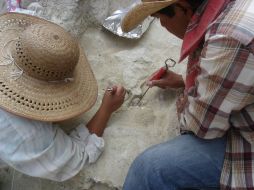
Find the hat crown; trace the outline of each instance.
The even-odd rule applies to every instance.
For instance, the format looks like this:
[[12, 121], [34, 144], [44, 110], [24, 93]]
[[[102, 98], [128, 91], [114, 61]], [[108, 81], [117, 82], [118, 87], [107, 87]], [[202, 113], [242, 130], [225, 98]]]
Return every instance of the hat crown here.
[[72, 74], [78, 62], [79, 58], [79, 46], [76, 40], [68, 34], [65, 30], [58, 26], [53, 24], [35, 24], [26, 28], [17, 41], [15, 47], [13, 47], [11, 53], [13, 57], [15, 62], [23, 71], [26, 74], [37, 79], [47, 81], [64, 80], [65, 78], [72, 77]]

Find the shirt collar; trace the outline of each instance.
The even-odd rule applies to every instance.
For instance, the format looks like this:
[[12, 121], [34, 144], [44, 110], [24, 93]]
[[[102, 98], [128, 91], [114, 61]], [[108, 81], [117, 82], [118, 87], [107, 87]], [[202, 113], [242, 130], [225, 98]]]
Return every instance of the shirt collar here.
[[193, 16], [190, 22], [184, 37], [181, 52], [180, 58], [179, 62], [183, 61], [186, 57], [196, 49], [204, 37], [209, 24], [214, 21], [217, 16], [220, 12], [223, 7], [228, 0], [206, 0], [198, 9]]

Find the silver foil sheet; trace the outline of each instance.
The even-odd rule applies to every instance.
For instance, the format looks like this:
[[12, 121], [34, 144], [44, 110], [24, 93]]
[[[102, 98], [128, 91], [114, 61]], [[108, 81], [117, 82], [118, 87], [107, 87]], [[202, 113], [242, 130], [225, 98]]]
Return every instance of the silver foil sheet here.
[[131, 31], [127, 33], [123, 32], [121, 28], [121, 22], [124, 17], [128, 11], [138, 3], [140, 2], [141, 1], [137, 2], [136, 2], [127, 8], [119, 10], [116, 10], [112, 15], [105, 19], [103, 23], [103, 27], [115, 34], [122, 37], [133, 39], [139, 39], [148, 28], [154, 19], [153, 17], [149, 17], [146, 19], [145, 19], [143, 23], [139, 24], [136, 28]]

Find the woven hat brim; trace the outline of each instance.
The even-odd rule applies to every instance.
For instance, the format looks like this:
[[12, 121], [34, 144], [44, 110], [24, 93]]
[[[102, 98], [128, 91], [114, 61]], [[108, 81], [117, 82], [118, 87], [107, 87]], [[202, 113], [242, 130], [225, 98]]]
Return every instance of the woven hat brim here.
[[80, 46], [80, 57], [74, 72], [73, 77], [74, 81], [67, 82], [63, 81], [53, 82], [46, 82], [32, 78], [24, 73], [17, 80], [10, 80], [10, 73], [13, 65], [1, 65], [5, 61], [3, 48], [6, 43], [16, 37], [29, 26], [33, 24], [53, 23], [47, 21], [39, 18], [27, 15], [15, 13], [8, 13], [0, 17], [0, 85], [0, 107], [10, 112], [23, 117], [43, 121], [60, 121], [72, 118], [79, 115], [88, 110], [93, 106], [97, 99], [98, 89], [96, 80], [84, 53]]
[[179, 0], [161, 0], [163, 1], [159, 1], [143, 2], [135, 6], [126, 14], [121, 23], [121, 27], [124, 33], [125, 32], [129, 32], [139, 25], [141, 23], [149, 16], [166, 7], [178, 1]]

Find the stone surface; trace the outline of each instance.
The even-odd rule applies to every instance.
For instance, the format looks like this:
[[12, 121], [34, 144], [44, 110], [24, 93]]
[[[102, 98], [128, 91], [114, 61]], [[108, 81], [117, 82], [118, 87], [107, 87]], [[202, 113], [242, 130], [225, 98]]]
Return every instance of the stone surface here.
[[[130, 164], [137, 155], [150, 146], [156, 144], [163, 142], [172, 138], [178, 134], [175, 104], [176, 92], [169, 89], [163, 90], [156, 88], [151, 88], [143, 100], [141, 106], [134, 106], [138, 99], [147, 88], [144, 84], [145, 79], [157, 69], [164, 65], [165, 59], [170, 57], [176, 60], [178, 60], [181, 41], [172, 36], [164, 29], [160, 25], [158, 20], [154, 21], [149, 29], [140, 40], [131, 40], [118, 37], [107, 31], [101, 27], [102, 21], [116, 9], [125, 6], [134, 1], [127, 0], [116, 1], [110, 0], [83, 0], [79, 1], [69, 0], [54, 0], [50, 1], [42, 0], [37, 1], [31, 4], [29, 0], [23, 0], [23, 6], [36, 11], [37, 14], [61, 25], [74, 35], [78, 37], [91, 65], [98, 82], [99, 88], [99, 95], [96, 105], [88, 112], [78, 118], [60, 124], [66, 129], [73, 124], [82, 121], [88, 121], [92, 116], [100, 104], [105, 87], [112, 84], [121, 84], [125, 86], [128, 91], [124, 105], [113, 115], [104, 134], [104, 138], [106, 143], [105, 151], [97, 162], [93, 165], [87, 166], [74, 178], [62, 183], [58, 183], [36, 178], [29, 177], [21, 174], [9, 168], [0, 171], [0, 189], [7, 190], [11, 189], [16, 190], [67, 190], [71, 189], [76, 190], [110, 190], [121, 189]], [[182, 74], [185, 69], [185, 64], [178, 64], [172, 70]], [[1, 2], [0, 7], [3, 9], [5, 3]]]

